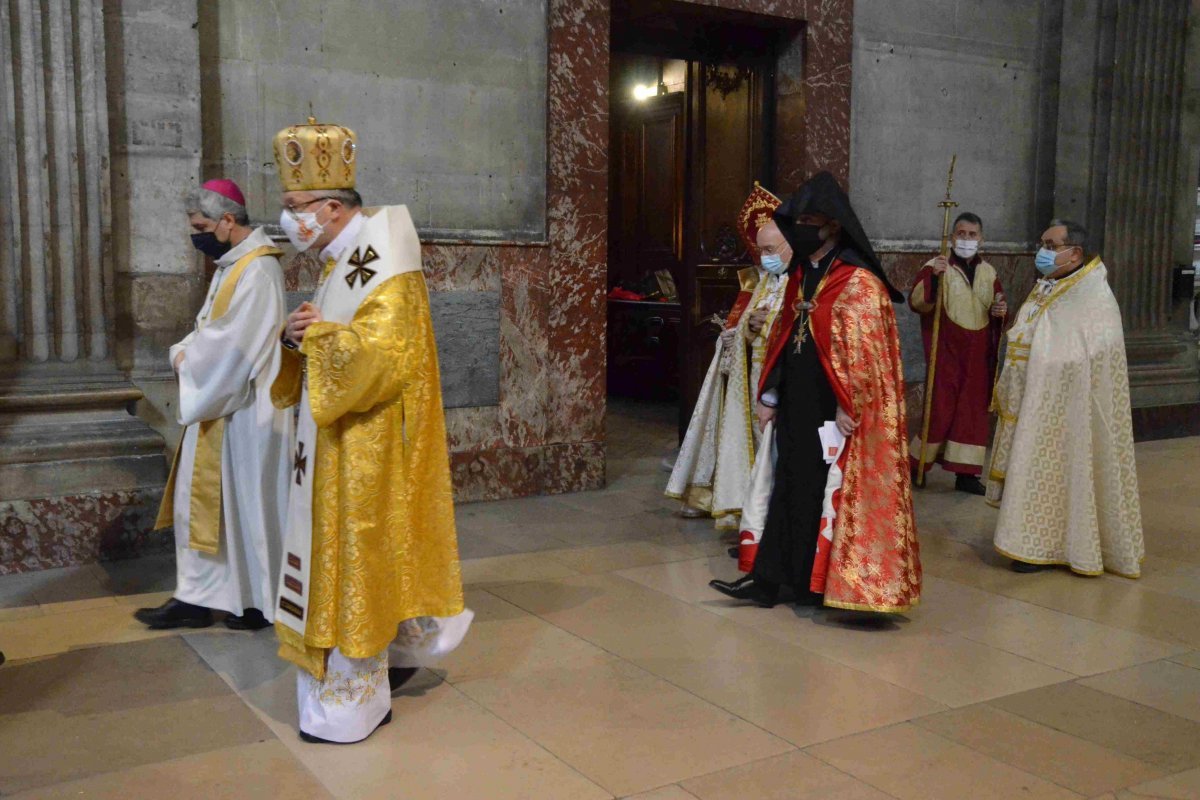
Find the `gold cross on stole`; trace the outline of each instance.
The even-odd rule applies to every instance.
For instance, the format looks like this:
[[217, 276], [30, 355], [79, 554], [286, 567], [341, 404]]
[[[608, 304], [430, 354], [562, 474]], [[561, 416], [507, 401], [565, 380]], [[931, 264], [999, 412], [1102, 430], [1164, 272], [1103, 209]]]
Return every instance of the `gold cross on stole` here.
[[360, 252], [359, 248], [355, 249], [348, 262], [354, 269], [345, 277], [350, 289], [354, 288], [356, 279], [360, 281], [360, 286], [364, 286], [377, 274], [376, 270], [368, 269], [365, 265], [380, 259], [377, 253], [371, 245], [367, 245], [365, 252]]

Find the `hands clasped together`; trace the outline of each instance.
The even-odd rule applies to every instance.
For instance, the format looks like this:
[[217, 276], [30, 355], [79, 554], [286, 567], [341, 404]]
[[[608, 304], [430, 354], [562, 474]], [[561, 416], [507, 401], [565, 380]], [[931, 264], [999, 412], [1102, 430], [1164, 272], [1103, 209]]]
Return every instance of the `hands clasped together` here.
[[305, 333], [308, 327], [314, 323], [322, 321], [322, 316], [319, 309], [310, 302], [305, 301], [294, 311], [288, 316], [285, 331], [285, 337], [289, 340], [298, 345], [302, 342]]

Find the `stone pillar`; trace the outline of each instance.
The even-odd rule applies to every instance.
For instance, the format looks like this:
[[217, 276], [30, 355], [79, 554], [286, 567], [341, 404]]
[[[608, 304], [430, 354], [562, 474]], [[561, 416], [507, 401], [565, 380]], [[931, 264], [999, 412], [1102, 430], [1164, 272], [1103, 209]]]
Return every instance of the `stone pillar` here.
[[1171, 296], [1172, 268], [1189, 261], [1197, 177], [1193, 150], [1198, 108], [1183, 101], [1197, 80], [1194, 55], [1200, 12], [1198, 0], [1065, 0], [1059, 99], [1055, 213], [1079, 219], [1090, 229], [1109, 269], [1109, 279], [1124, 314], [1135, 420], [1143, 436], [1170, 433], [1180, 419], [1195, 418], [1198, 410], [1163, 409], [1200, 403], [1200, 373], [1195, 339], [1187, 333], [1187, 316]]
[[138, 413], [174, 446], [181, 432], [175, 421], [176, 388], [173, 372], [167, 360], [168, 349], [187, 332], [204, 297], [203, 263], [190, 244], [183, 208], [185, 194], [196, 187], [201, 163], [201, 103], [200, 52], [197, 0], [105, 0], [105, 38], [108, 45], [109, 98], [113, 162], [113, 225], [116, 307], [116, 359], [146, 396], [138, 405]]
[[162, 439], [131, 413], [141, 395], [112, 360], [113, 318], [105, 41], [100, 0], [6, 0], [0, 3], [0, 120], [6, 133], [0, 142], [0, 422], [0, 573], [79, 563], [138, 550], [148, 530], [165, 475]]

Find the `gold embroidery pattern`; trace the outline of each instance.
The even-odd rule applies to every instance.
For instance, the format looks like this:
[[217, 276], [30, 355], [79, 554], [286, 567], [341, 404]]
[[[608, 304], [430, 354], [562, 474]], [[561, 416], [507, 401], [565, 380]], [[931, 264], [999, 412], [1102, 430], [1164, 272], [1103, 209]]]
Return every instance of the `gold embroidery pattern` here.
[[740, 210], [737, 219], [737, 230], [752, 259], [757, 261], [759, 257], [756, 241], [759, 230], [771, 220], [773, 213], [781, 203], [780, 199], [765, 189], [756, 181], [750, 194]]
[[388, 662], [386, 653], [367, 659], [366, 668], [350, 672], [333, 670], [327, 672], [322, 680], [310, 682], [310, 689], [322, 705], [336, 707], [363, 706], [377, 694], [377, 687], [388, 684], [386, 675]]
[[1118, 310], [1102, 274], [1087, 283], [1072, 282], [1080, 291], [1068, 294], [1060, 286], [1036, 288], [1021, 311], [994, 401], [1000, 415], [989, 473], [988, 501], [1001, 507], [994, 544], [1003, 555], [1031, 563], [1066, 565], [1079, 574], [1094, 575], [1107, 570], [1127, 577], [1137, 577], [1144, 550], [1130, 411], [1127, 366]]
[[878, 279], [864, 270], [857, 270], [833, 303], [829, 357], [836, 379], [849, 393], [854, 408], [847, 410], [861, 423], [850, 439], [824, 604], [840, 608], [900, 613], [919, 603], [922, 575], [912, 502], [906, 433], [907, 427], [898, 333], [891, 302]]
[[272, 402], [276, 408], [285, 409], [294, 406], [300, 402], [302, 391], [304, 357], [297, 351], [280, 346], [281, 356], [280, 367], [270, 389]]
[[450, 617], [462, 612], [463, 602], [437, 357], [423, 274], [411, 271], [388, 279], [367, 296], [349, 326], [321, 321], [308, 328], [301, 348], [307, 359], [309, 401], [318, 429], [313, 463], [313, 546], [307, 630], [303, 643], [308, 652], [296, 652], [295, 642], [281, 636], [281, 655], [303, 666], [313, 664], [313, 649], [338, 647], [348, 658], [367, 658], [384, 650], [396, 634], [400, 621], [429, 616]]

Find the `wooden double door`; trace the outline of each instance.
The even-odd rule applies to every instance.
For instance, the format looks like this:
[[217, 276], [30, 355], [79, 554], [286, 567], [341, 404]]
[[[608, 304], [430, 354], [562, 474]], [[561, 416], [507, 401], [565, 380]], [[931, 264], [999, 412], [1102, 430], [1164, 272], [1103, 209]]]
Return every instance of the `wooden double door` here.
[[[642, 344], [619, 304], [610, 303], [610, 336], [610, 389], [635, 384], [641, 379], [622, 372], [634, 364], [650, 370], [650, 380], [673, 383], [680, 407], [680, 435], [685, 430], [715, 347], [719, 328], [709, 320], [726, 316], [738, 293], [737, 271], [752, 262], [735, 229], [737, 214], [756, 180], [771, 190], [774, 57], [768, 52], [731, 59], [693, 58], [670, 62], [682, 75], [669, 84], [660, 78], [657, 94], [638, 100], [627, 89], [639, 65], [645, 73], [646, 55], [613, 54], [610, 165], [609, 285], [652, 286], [647, 276], [666, 269], [673, 278], [679, 302], [661, 304], [652, 317], [670, 332], [655, 337], [658, 354], [647, 344], [641, 358], [635, 352]], [[674, 361], [674, 369], [667, 371], [648, 365]], [[677, 349], [674, 353], [660, 352], [668, 343]]]

